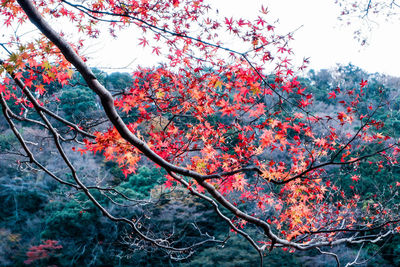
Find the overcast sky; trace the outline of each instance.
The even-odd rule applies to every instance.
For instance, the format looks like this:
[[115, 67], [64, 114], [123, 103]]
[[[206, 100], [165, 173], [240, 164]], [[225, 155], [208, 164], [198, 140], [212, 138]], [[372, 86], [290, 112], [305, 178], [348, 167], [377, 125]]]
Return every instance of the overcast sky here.
[[[368, 35], [369, 46], [362, 46], [354, 38], [353, 29], [340, 24], [337, 18], [339, 13], [338, 6], [334, 4], [334, 0], [304, 0], [300, 1], [292, 0], [266, 0], [261, 2], [270, 3], [270, 9], [272, 14], [280, 17], [281, 26], [285, 29], [293, 29], [299, 24], [305, 25], [296, 34], [294, 43], [292, 45], [297, 56], [303, 55], [311, 57], [311, 67], [316, 68], [328, 68], [338, 63], [346, 64], [350, 62], [370, 72], [380, 72], [392, 75], [400, 76], [400, 34], [398, 34], [400, 27], [400, 21], [394, 19], [390, 22], [385, 22], [383, 18], [379, 21], [370, 22], [373, 28]], [[355, 21], [356, 26], [363, 27]], [[364, 28], [367, 33], [368, 29]]]
[[[299, 61], [304, 57], [310, 57], [311, 61], [310, 67], [316, 69], [333, 67], [337, 63], [346, 64], [351, 63], [371, 72], [379, 72], [400, 77], [400, 34], [398, 34], [400, 27], [399, 21], [395, 20], [390, 23], [386, 22], [381, 22], [375, 26], [374, 30], [370, 32], [368, 40], [370, 44], [362, 47], [354, 38], [352, 29], [342, 25], [337, 19], [339, 11], [333, 0], [252, 0], [245, 1], [241, 0], [212, 0], [211, 5], [219, 9], [220, 13], [230, 17], [257, 17], [257, 13], [262, 4], [270, 9], [271, 18], [280, 19], [276, 30], [280, 33], [286, 33], [304, 25], [295, 33], [295, 39], [291, 45]], [[91, 46], [87, 51], [93, 54], [92, 66], [104, 66], [123, 67], [135, 60], [131, 67], [158, 63], [156, 58], [151, 56], [149, 50], [144, 51], [137, 46], [138, 42], [134, 32], [120, 36], [119, 40], [113, 41]], [[98, 52], [102, 54], [101, 59], [96, 60]]]

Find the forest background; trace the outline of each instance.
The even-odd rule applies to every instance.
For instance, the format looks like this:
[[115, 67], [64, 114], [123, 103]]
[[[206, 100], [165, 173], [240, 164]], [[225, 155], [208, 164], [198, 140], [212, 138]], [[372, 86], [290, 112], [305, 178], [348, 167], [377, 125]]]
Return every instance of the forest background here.
[[[94, 1], [87, 6], [67, 1], [54, 2], [22, 0], [12, 1], [2, 0], [0, 12], [9, 31], [1, 36], [1, 71], [0, 96], [3, 115], [1, 122], [1, 228], [2, 264], [7, 265], [157, 265], [254, 265], [259, 263], [283, 265], [280, 260], [284, 256], [288, 265], [338, 265], [342, 262], [352, 265], [398, 265], [399, 181], [398, 175], [399, 135], [399, 79], [379, 73], [369, 74], [351, 64], [329, 69], [307, 71], [309, 58], [302, 58], [300, 64], [292, 64], [290, 43], [296, 30], [286, 34], [276, 33], [276, 24], [267, 19], [269, 12], [263, 5], [256, 20], [208, 17], [210, 7], [201, 1], [132, 2]], [[136, 45], [149, 48], [153, 56], [163, 57], [169, 62], [150, 68], [137, 68], [133, 74], [104, 72], [98, 69], [90, 69], [84, 56], [85, 41], [72, 34], [54, 31], [46, 21], [72, 20], [80, 36], [97, 39], [105, 22], [109, 34], [116, 38], [120, 30], [133, 25], [143, 32]], [[341, 15], [375, 13], [382, 14], [388, 7], [371, 1], [357, 14], [358, 5], [346, 0]], [[33, 22], [34, 31], [23, 35], [13, 26]], [[223, 42], [227, 33], [244, 44], [238, 47]], [[368, 41], [356, 30], [355, 36], [362, 47]]]
[[[82, 193], [71, 192], [55, 181], [46, 178], [43, 173], [17, 168], [16, 157], [11, 152], [19, 145], [4, 119], [2, 119], [0, 141], [1, 154], [0, 205], [1, 264], [5, 266], [25, 266], [30, 248], [40, 246], [46, 240], [56, 240], [62, 247], [50, 250], [49, 256], [33, 262], [35, 266], [46, 266], [51, 263], [61, 266], [77, 265], [84, 266], [99, 266], [103, 265], [122, 266], [253, 266], [258, 264], [257, 254], [246, 241], [235, 235], [231, 236], [233, 240], [221, 248], [211, 245], [202, 247], [189, 259], [181, 261], [172, 260], [162, 249], [132, 246], [129, 240], [125, 240], [126, 230], [105, 219], [85, 197]], [[207, 207], [206, 203], [195, 202], [177, 188], [164, 195], [156, 205], [149, 208], [133, 208], [123, 211], [128, 215], [145, 211], [152, 220], [152, 225], [162, 232], [172, 228], [181, 229], [178, 235], [195, 239], [198, 225], [221, 239], [229, 233], [229, 229]], [[76, 166], [92, 179], [104, 179], [132, 198], [149, 199], [151, 194], [159, 195], [164, 187], [164, 173], [150, 164], [140, 167], [137, 172], [126, 177], [116, 163], [106, 161], [99, 155], [95, 158], [85, 155], [83, 161], [80, 154], [71, 150], [69, 154]], [[335, 110], [339, 107], [327, 96], [330, 91], [340, 81], [342, 88], [355, 88], [361, 79], [369, 78], [371, 93], [383, 88], [389, 99], [399, 94], [400, 78], [378, 74], [370, 74], [353, 65], [348, 65], [316, 71], [311, 70], [300, 81], [313, 92], [316, 99], [316, 110]], [[77, 73], [72, 84], [80, 84], [75, 86], [53, 87], [51, 91], [61, 99], [60, 103], [55, 102], [58, 112], [71, 121], [99, 121], [99, 113], [104, 115], [92, 92], [82, 84], [82, 79]], [[276, 250], [266, 256], [266, 266], [336, 266], [336, 261], [330, 255], [322, 255], [315, 251], [288, 253]], [[361, 257], [368, 260], [362, 266], [398, 266], [400, 262], [400, 236], [395, 236], [389, 240], [365, 246], [362, 250]], [[381, 186], [395, 182], [400, 174], [400, 169], [396, 168], [376, 172], [369, 164], [364, 164], [362, 170], [362, 179], [358, 184], [360, 188], [359, 194], [369, 194]], [[52, 157], [53, 150], [44, 149], [49, 141], [42, 138], [43, 133], [27, 124], [23, 124], [23, 132], [33, 137], [38, 146], [38, 158], [47, 165], [62, 172], [64, 166]], [[128, 73], [108, 73], [98, 70], [94, 70], [99, 80], [113, 90], [119, 91], [130, 86], [133, 77]], [[390, 112], [389, 130], [400, 134], [400, 99], [396, 98], [394, 109], [381, 112], [378, 116], [385, 118]], [[342, 245], [333, 249], [345, 262], [353, 261], [359, 250], [359, 246], [350, 246]], [[351, 195], [354, 181], [348, 176], [344, 176], [336, 184]], [[102, 204], [111, 208], [113, 204], [105, 199]], [[377, 102], [380, 95], [374, 94]]]

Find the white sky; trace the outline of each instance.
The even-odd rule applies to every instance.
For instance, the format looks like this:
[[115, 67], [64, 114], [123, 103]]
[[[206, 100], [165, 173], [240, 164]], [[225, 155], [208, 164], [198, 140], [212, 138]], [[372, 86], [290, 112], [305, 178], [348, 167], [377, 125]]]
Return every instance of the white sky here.
[[[364, 69], [369, 72], [379, 72], [400, 77], [400, 35], [398, 31], [400, 27], [400, 20], [394, 20], [390, 23], [383, 22], [376, 26], [370, 34], [368, 46], [362, 46], [354, 39], [353, 30], [340, 24], [337, 18], [339, 11], [338, 6], [334, 4], [334, 0], [222, 0], [212, 0], [210, 4], [218, 9], [220, 13], [228, 17], [232, 16], [237, 18], [244, 17], [257, 17], [261, 5], [268, 7], [271, 17], [280, 21], [276, 28], [279, 33], [286, 33], [295, 29], [302, 25], [303, 27], [297, 31], [291, 46], [299, 62], [304, 57], [310, 57], [310, 68], [318, 69], [334, 67], [337, 63], [346, 64], [351, 63]], [[138, 65], [153, 65], [157, 63], [157, 57], [151, 56], [151, 50], [138, 48], [137, 33], [131, 32], [127, 34], [121, 34], [117, 41], [110, 40], [91, 46], [88, 51], [92, 57], [91, 66], [102, 66], [123, 67], [136, 60], [129, 66], [133, 68]]]
[[398, 33], [400, 26], [400, 21], [395, 19], [390, 23], [383, 20], [378, 24], [374, 24], [373, 30], [369, 33], [368, 46], [362, 46], [354, 38], [353, 30], [349, 27], [341, 25], [337, 18], [339, 11], [338, 6], [334, 4], [334, 0], [304, 0], [300, 1], [292, 0], [266, 0], [258, 2], [270, 3], [271, 14], [279, 16], [282, 28], [289, 30], [295, 28], [300, 24], [305, 26], [298, 31], [292, 44], [295, 54], [299, 56], [311, 56], [311, 67], [316, 69], [333, 67], [336, 63], [346, 64], [351, 63], [364, 69], [370, 72], [379, 72], [400, 77], [400, 36]]

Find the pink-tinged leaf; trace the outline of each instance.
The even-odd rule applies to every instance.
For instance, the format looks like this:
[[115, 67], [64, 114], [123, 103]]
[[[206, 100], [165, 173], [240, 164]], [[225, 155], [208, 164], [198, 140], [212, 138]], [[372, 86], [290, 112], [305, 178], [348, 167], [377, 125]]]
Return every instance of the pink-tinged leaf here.
[[161, 54], [160, 47], [153, 47], [152, 53], [156, 53], [154, 54], [159, 55]]
[[139, 45], [140, 45], [144, 47], [149, 44], [149, 43], [145, 37], [141, 38], [138, 39], [140, 40]]
[[368, 81], [366, 80], [361, 80], [360, 85], [361, 88], [365, 87], [368, 83]]

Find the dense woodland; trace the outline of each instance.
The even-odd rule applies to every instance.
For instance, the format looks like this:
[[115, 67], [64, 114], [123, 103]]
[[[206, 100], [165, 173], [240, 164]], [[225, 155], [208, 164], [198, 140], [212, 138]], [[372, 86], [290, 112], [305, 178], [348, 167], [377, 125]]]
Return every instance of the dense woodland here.
[[[158, 234], [171, 235], [177, 245], [201, 240], [208, 235], [227, 241], [222, 245], [206, 243], [190, 252], [188, 257], [180, 258], [146, 243], [134, 236], [126, 225], [115, 223], [104, 217], [82, 193], [54, 181], [40, 170], [20, 164], [20, 146], [3, 117], [0, 117], [0, 266], [47, 266], [53, 264], [61, 266], [255, 266], [259, 261], [257, 253], [243, 237], [232, 232], [226, 223], [218, 218], [208, 203], [191, 197], [180, 185], [165, 186], [165, 171], [142, 159], [135, 173], [125, 175], [116, 162], [106, 160], [101, 154], [87, 155], [71, 144], [66, 144], [68, 154], [85, 181], [93, 181], [102, 185], [111, 185], [130, 198], [142, 200], [122, 207], [110, 202], [119, 202], [118, 195], [111, 198], [106, 194], [94, 192], [104, 206], [129, 218], [144, 214], [147, 228]], [[370, 102], [391, 101], [390, 109], [380, 109], [376, 116], [385, 123], [382, 135], [400, 136], [400, 78], [377, 74], [369, 74], [352, 65], [347, 65], [328, 70], [310, 71], [298, 80], [312, 93], [314, 101], [313, 112], [329, 114], [341, 108], [340, 104], [328, 96], [333, 88], [339, 87], [343, 90], [357, 88], [361, 79], [368, 80], [366, 93]], [[109, 126], [98, 100], [92, 91], [86, 87], [80, 75], [76, 73], [69, 84], [63, 87], [56, 83], [49, 84], [46, 95], [52, 96], [49, 106], [63, 117], [88, 129], [106, 130]], [[382, 195], [391, 194], [383, 185], [390, 185], [397, 190], [400, 167], [394, 166], [378, 170], [367, 161], [362, 161], [358, 170], [361, 180], [351, 179], [353, 173], [350, 166], [328, 168], [328, 175], [345, 194], [358, 194], [361, 209], [366, 208]], [[335, 259], [316, 250], [287, 252], [277, 248], [265, 255], [264, 266], [336, 266]], [[360, 259], [365, 262], [358, 266], [400, 266], [400, 236], [394, 235], [387, 240], [362, 245]], [[50, 168], [60, 173], [65, 171], [48, 139], [41, 129], [21, 121], [20, 126], [23, 133], [29, 135], [38, 159]], [[132, 84], [132, 76], [126, 73], [107, 73], [93, 69], [99, 81], [117, 96]], [[360, 249], [360, 245], [342, 245], [330, 249], [338, 255], [344, 263], [353, 261]], [[151, 121], [141, 127], [162, 127], [164, 122]], [[139, 115], [134, 110], [124, 115], [124, 120], [128, 121]], [[46, 256], [33, 258], [31, 254], [43, 249], [48, 252]], [[222, 116], [212, 118], [218, 122], [227, 118]], [[338, 100], [347, 100], [345, 95], [340, 95]], [[15, 113], [21, 112], [15, 106]], [[249, 231], [257, 231], [256, 227]]]

